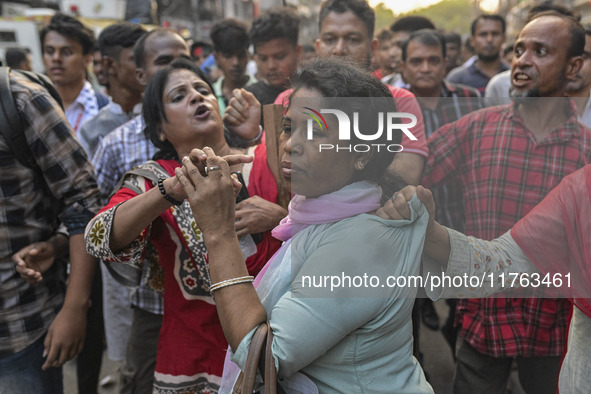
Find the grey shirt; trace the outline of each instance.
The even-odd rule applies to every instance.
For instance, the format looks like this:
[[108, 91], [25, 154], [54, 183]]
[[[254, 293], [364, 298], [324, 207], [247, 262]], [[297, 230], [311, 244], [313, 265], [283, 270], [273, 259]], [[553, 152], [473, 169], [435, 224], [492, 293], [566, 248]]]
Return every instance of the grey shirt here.
[[125, 113], [119, 104], [112, 102], [100, 110], [98, 114], [83, 124], [80, 129], [78, 138], [81, 144], [89, 156], [92, 157], [99, 143], [103, 137], [116, 128], [130, 120], [141, 113], [141, 104], [137, 104], [131, 113]]

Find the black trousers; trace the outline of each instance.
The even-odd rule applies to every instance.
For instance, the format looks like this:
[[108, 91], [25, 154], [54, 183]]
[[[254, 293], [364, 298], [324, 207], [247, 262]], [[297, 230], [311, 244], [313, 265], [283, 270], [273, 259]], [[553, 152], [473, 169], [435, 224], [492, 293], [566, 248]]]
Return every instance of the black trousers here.
[[102, 290], [102, 280], [100, 266], [98, 263], [94, 275], [90, 297], [91, 303], [87, 313], [87, 325], [85, 341], [83, 349], [77, 358], [77, 367], [78, 393], [98, 394], [98, 384], [102, 361], [102, 357], [104, 348], [104, 324], [103, 313]]

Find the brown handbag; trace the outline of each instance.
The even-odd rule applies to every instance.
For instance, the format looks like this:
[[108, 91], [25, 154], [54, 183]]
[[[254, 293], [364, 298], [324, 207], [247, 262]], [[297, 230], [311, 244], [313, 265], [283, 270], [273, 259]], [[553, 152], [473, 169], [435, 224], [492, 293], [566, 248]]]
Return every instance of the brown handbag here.
[[257, 328], [252, 339], [247, 357], [245, 369], [239, 376], [233, 388], [233, 394], [253, 394], [258, 367], [261, 361], [261, 355], [264, 348], [264, 380], [265, 394], [273, 394], [284, 393], [277, 383], [277, 373], [272, 353], [273, 334], [268, 322], [260, 324]]

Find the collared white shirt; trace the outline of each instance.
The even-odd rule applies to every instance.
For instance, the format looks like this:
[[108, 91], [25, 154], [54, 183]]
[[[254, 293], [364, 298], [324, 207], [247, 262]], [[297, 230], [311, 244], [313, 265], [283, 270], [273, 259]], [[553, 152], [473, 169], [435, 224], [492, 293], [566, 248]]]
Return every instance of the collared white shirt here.
[[66, 117], [77, 137], [79, 136], [80, 126], [93, 117], [99, 112], [98, 100], [90, 82], [84, 80], [84, 85], [75, 101], [65, 110]]

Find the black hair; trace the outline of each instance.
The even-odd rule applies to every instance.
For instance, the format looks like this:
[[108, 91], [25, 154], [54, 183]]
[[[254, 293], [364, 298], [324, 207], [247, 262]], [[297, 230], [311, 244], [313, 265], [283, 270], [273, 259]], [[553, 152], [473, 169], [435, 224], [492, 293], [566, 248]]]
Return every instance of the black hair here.
[[146, 33], [139, 38], [136, 42], [133, 49], [134, 55], [134, 60], [136, 64], [137, 68], [145, 68], [145, 44], [148, 39], [153, 36], [163, 36], [169, 34], [181, 36], [177, 32], [171, 29], [167, 28], [156, 28]]
[[383, 29], [379, 31], [376, 35], [376, 39], [377, 39], [379, 44], [381, 44], [383, 41], [388, 40], [394, 37], [394, 33], [391, 30], [387, 28], [383, 28]]
[[549, 2], [544, 2], [533, 7], [529, 10], [526, 19], [526, 24], [537, 14], [547, 11], [554, 11], [564, 15], [573, 17], [578, 21], [580, 21], [580, 15], [575, 15], [571, 10], [566, 7], [556, 4]]
[[7, 48], [5, 54], [6, 65], [11, 68], [15, 68], [19, 67], [21, 63], [27, 60], [27, 56], [30, 52], [24, 48]]
[[160, 151], [154, 156], [154, 160], [161, 159], [178, 159], [177, 153], [173, 146], [168, 140], [162, 141], [159, 139], [162, 123], [168, 121], [165, 114], [163, 99], [164, 90], [171, 74], [176, 71], [185, 69], [191, 71], [206, 83], [213, 93], [213, 88], [208, 78], [198, 65], [188, 59], [180, 58], [175, 60], [165, 67], [157, 71], [149, 81], [145, 89], [142, 110], [142, 114], [145, 121], [145, 126], [144, 133]]
[[461, 50], [462, 45], [462, 41], [461, 36], [457, 33], [452, 33], [454, 32], [450, 33], [444, 34], [444, 37], [446, 44], [449, 43], [455, 43]]
[[421, 16], [406, 16], [408, 17], [403, 17], [394, 22], [390, 27], [391, 31], [396, 33], [402, 31], [412, 32], [424, 29], [435, 29], [435, 26], [431, 20], [425, 17]]
[[[323, 97], [332, 98], [368, 98], [363, 100], [343, 101], [343, 107], [359, 113], [359, 124], [365, 126], [369, 130], [376, 130], [378, 124], [377, 113], [396, 112], [396, 107], [390, 91], [381, 81], [348, 59], [338, 58], [313, 59], [304, 65], [292, 78], [293, 91], [292, 96], [302, 88], [319, 91]], [[387, 149], [373, 150], [373, 154], [363, 170], [356, 171], [355, 180], [371, 180], [385, 187], [390, 180], [386, 180], [386, 170], [396, 154], [387, 151]], [[371, 142], [375, 144], [400, 144], [402, 139], [402, 132], [392, 134], [392, 140], [388, 140], [385, 131], [380, 138]], [[360, 139], [353, 133], [350, 140], [350, 144], [363, 144], [368, 142]]]
[[236, 19], [224, 19], [214, 24], [211, 29], [210, 36], [215, 52], [231, 55], [243, 50], [247, 50], [250, 44], [248, 33], [248, 29], [246, 24]]
[[567, 53], [567, 58], [571, 58], [577, 56], [582, 56], [584, 51], [585, 41], [585, 30], [581, 24], [574, 17], [562, 14], [556, 11], [546, 11], [535, 14], [528, 23], [541, 17], [551, 16], [559, 18], [567, 22], [568, 24], [568, 30], [571, 37], [569, 41], [569, 47]]
[[197, 57], [196, 50], [201, 49], [203, 54], [205, 57], [209, 56], [212, 52], [213, 51], [213, 47], [211, 43], [204, 41], [194, 41], [190, 48], [190, 53], [192, 58], [195, 60]]
[[98, 43], [102, 56], [108, 56], [118, 61], [122, 49], [133, 47], [139, 38], [148, 32], [140, 25], [128, 22], [119, 22], [106, 27], [100, 34], [98, 38]]
[[40, 37], [42, 52], [44, 52], [45, 46], [44, 39], [50, 31], [54, 31], [65, 37], [76, 41], [81, 45], [84, 56], [85, 55], [91, 54], [95, 43], [94, 33], [75, 18], [61, 13], [57, 13], [51, 18], [50, 23], [41, 30]]
[[253, 21], [249, 34], [252, 45], [253, 44], [255, 52], [258, 45], [259, 45], [274, 39], [285, 39], [295, 48], [298, 44], [299, 25], [300, 21], [299, 17], [291, 10], [285, 7], [283, 8], [270, 9], [266, 11]]
[[321, 29], [322, 23], [329, 13], [334, 12], [340, 14], [350, 11], [363, 21], [367, 28], [369, 38], [373, 37], [375, 22], [375, 12], [369, 5], [366, 0], [325, 0], [321, 6], [319, 14], [319, 30]]
[[408, 46], [411, 41], [418, 41], [420, 44], [431, 47], [440, 47], [442, 54], [442, 56], [445, 60], [446, 54], [446, 42], [444, 36], [440, 33], [434, 30], [430, 29], [423, 29], [412, 33], [402, 46], [402, 60], [406, 62], [407, 56], [407, 52]]
[[501, 23], [502, 29], [502, 33], [505, 34], [506, 28], [506, 24], [505, 19], [501, 16], [497, 14], [482, 14], [480, 15], [474, 19], [471, 25], [471, 35], [475, 37], [476, 29], [477, 25], [479, 21], [483, 20], [487, 20], [496, 21], [500, 23]]

